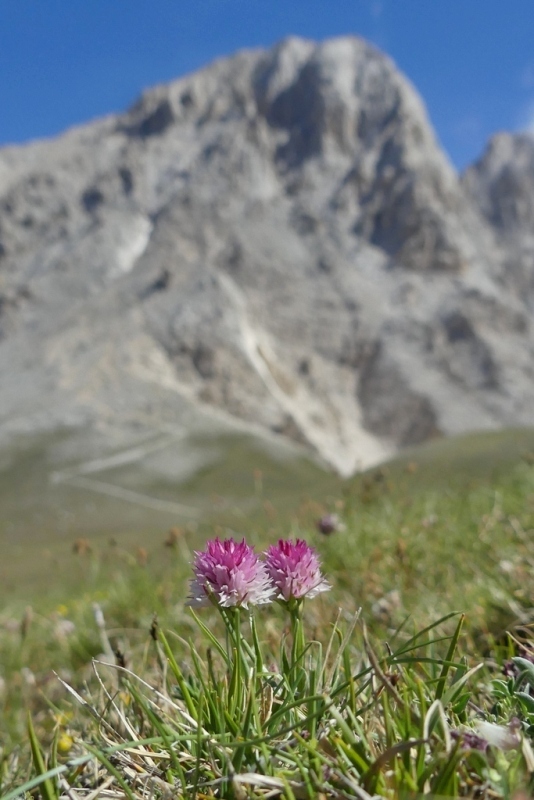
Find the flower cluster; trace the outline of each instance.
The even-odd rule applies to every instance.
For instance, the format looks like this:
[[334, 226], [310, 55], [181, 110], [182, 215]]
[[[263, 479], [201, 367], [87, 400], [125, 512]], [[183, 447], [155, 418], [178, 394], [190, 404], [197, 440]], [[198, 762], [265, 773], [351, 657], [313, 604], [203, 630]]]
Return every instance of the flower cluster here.
[[238, 542], [231, 538], [222, 541], [217, 538], [208, 542], [205, 551], [195, 553], [193, 565], [195, 576], [191, 584], [190, 605], [204, 606], [210, 603], [223, 607], [244, 607], [271, 602], [277, 600], [288, 603], [308, 597], [313, 597], [320, 593], [328, 590], [330, 586], [321, 574], [319, 559], [316, 552], [303, 540], [280, 540], [266, 551], [263, 562], [245, 540]]

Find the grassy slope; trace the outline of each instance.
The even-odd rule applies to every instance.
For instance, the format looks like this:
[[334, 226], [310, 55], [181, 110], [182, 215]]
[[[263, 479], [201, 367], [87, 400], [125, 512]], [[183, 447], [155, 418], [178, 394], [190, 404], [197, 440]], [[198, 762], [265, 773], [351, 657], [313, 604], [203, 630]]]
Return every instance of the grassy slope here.
[[[246, 436], [234, 436], [173, 442], [135, 462], [91, 473], [84, 478], [137, 494], [142, 501], [138, 503], [100, 493], [83, 486], [55, 482], [50, 478], [56, 470], [67, 470], [91, 457], [63, 434], [26, 440], [0, 463], [0, 541], [2, 548], [0, 567], [0, 603], [60, 602], [62, 595], [76, 593], [85, 571], [71, 552], [77, 539], [87, 539], [94, 552], [105, 553], [113, 560], [135, 560], [138, 547], [148, 551], [155, 565], [162, 564], [163, 542], [170, 527], [186, 527], [192, 541], [202, 541], [208, 531], [225, 519], [245, 527], [249, 520], [264, 516], [263, 504], [268, 497], [285, 518], [304, 493], [321, 495], [340, 488], [339, 479], [296, 451], [263, 443]], [[143, 505], [142, 498], [146, 497], [191, 508], [197, 512], [193, 517], [175, 510], [155, 509]], [[191, 476], [181, 474], [180, 462], [189, 457], [200, 465]], [[64, 441], [77, 456], [69, 462], [63, 458]]]
[[[308, 623], [320, 636], [341, 606], [347, 614], [361, 605], [366, 623], [377, 636], [391, 638], [391, 631], [411, 614], [407, 627], [420, 626], [451, 610], [467, 612], [467, 649], [472, 652], [491, 651], [506, 629], [519, 621], [530, 622], [533, 591], [534, 539], [534, 468], [531, 464], [534, 432], [515, 431], [432, 443], [382, 468], [343, 483], [328, 475], [323, 482], [314, 467], [310, 472], [306, 491], [300, 482], [298, 500], [291, 505], [286, 475], [280, 484], [279, 475], [265, 462], [261, 466], [263, 477], [253, 476], [238, 452], [224, 467], [225, 480], [242, 495], [229, 502], [216, 501], [213, 516], [193, 531], [184, 531], [175, 548], [163, 548], [162, 538], [145, 542], [151, 559], [147, 567], [139, 566], [131, 548], [100, 546], [87, 556], [69, 555], [70, 584], [66, 590], [58, 587], [32, 611], [24, 612], [17, 602], [1, 615], [0, 660], [7, 686], [3, 702], [5, 729], [0, 738], [7, 744], [23, 735], [22, 705], [32, 706], [39, 729], [45, 731], [53, 723], [47, 703], [64, 699], [64, 693], [49, 670], [54, 667], [75, 683], [90, 673], [89, 660], [104, 649], [90, 605], [94, 599], [101, 603], [113, 641], [139, 665], [142, 661], [153, 611], [158, 613], [162, 624], [187, 638], [194, 631], [183, 603], [187, 593], [191, 550], [213, 533], [245, 535], [261, 547], [283, 535], [303, 535], [318, 548], [334, 590], [308, 606]], [[316, 533], [314, 523], [320, 512], [337, 509], [347, 528], [327, 538]], [[207, 470], [184, 488], [184, 496], [201, 496], [212, 479]], [[65, 619], [75, 622], [75, 633], [65, 633]], [[47, 570], [46, 580], [55, 581], [54, 572]]]

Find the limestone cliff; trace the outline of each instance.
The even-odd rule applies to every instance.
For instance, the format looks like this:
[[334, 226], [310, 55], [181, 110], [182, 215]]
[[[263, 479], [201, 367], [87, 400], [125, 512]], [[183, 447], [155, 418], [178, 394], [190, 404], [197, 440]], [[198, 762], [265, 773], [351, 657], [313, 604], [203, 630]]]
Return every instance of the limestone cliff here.
[[534, 425], [534, 381], [531, 309], [534, 268], [534, 143], [527, 137], [497, 136], [484, 158], [460, 179], [439, 147], [417, 92], [388, 58], [359, 38], [342, 38], [319, 43], [292, 38], [267, 51], [244, 51], [170, 84], [147, 91], [131, 110], [69, 131], [53, 140], [0, 150], [0, 421], [3, 431], [130, 420], [132, 424], [175, 423], [192, 414], [207, 419], [215, 411], [304, 442], [344, 474], [378, 461], [402, 447], [438, 435], [508, 425]]

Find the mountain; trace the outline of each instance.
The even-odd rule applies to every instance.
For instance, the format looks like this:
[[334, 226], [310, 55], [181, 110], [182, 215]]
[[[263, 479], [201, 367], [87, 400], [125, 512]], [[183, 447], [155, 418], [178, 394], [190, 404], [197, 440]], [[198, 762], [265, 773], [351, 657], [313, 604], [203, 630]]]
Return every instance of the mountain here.
[[4, 435], [68, 426], [133, 427], [180, 426], [202, 432], [213, 425], [253, 426], [303, 443], [345, 475], [381, 460], [404, 446], [438, 436], [473, 430], [534, 424], [534, 333], [530, 324], [534, 279], [534, 142], [526, 136], [498, 135], [478, 163], [459, 178], [440, 148], [418, 94], [389, 58], [361, 39], [348, 37], [318, 43], [291, 37], [269, 50], [243, 51], [174, 82], [145, 92], [131, 110], [71, 130], [56, 139], [0, 149], [0, 429]]

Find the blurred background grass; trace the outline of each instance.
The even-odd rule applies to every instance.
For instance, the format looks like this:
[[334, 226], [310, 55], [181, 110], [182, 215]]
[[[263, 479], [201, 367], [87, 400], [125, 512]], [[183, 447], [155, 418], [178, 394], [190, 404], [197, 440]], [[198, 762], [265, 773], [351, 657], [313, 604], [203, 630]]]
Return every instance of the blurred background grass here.
[[[360, 607], [371, 632], [388, 641], [402, 625], [415, 630], [452, 611], [466, 612], [466, 648], [472, 654], [487, 655], [506, 642], [506, 631], [527, 626], [534, 620], [532, 609], [534, 553], [534, 432], [518, 430], [436, 441], [407, 453], [404, 457], [345, 481], [306, 459], [281, 459], [264, 450], [252, 451], [244, 438], [218, 442], [218, 456], [173, 491], [170, 479], [149, 483], [150, 496], [173, 499], [199, 509], [198, 519], [181, 520], [127, 503], [130, 512], [122, 518], [120, 501], [96, 498], [65, 485], [52, 486], [44, 480], [46, 456], [28, 450], [20, 464], [36, 492], [50, 493], [44, 510], [39, 511], [38, 495], [21, 508], [21, 516], [1, 523], [17, 524], [31, 536], [33, 519], [50, 526], [35, 527], [35, 541], [20, 542], [21, 560], [10, 562], [10, 548], [4, 547], [2, 590], [5, 609], [0, 614], [0, 661], [2, 665], [4, 740], [15, 741], [23, 734], [22, 708], [28, 705], [46, 718], [49, 703], [63, 694], [52, 669], [76, 683], [87, 678], [91, 658], [102, 652], [102, 642], [92, 609], [95, 601], [102, 607], [113, 644], [138, 661], [150, 643], [149, 631], [154, 612], [163, 625], [187, 639], [194, 631], [186, 606], [192, 554], [211, 535], [245, 537], [261, 549], [281, 536], [304, 537], [318, 549], [333, 590], [307, 606], [308, 622], [320, 637], [341, 607], [347, 616]], [[117, 485], [148, 491], [131, 465], [106, 476]], [[326, 513], [337, 513], [345, 529], [326, 536], [318, 532], [317, 521]], [[54, 515], [67, 508], [73, 517], [66, 529], [54, 528]]]

